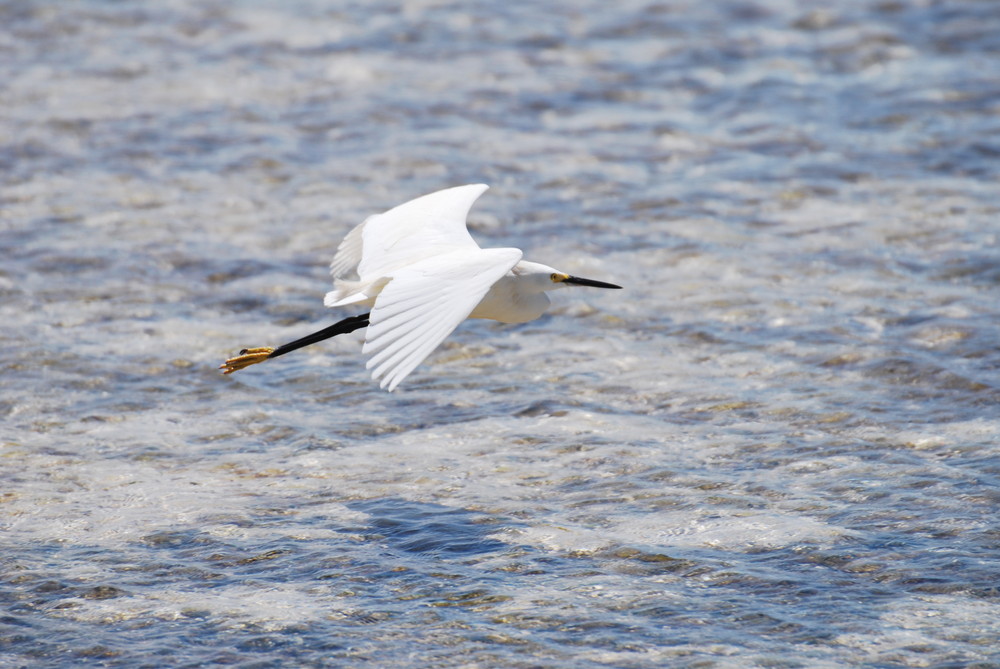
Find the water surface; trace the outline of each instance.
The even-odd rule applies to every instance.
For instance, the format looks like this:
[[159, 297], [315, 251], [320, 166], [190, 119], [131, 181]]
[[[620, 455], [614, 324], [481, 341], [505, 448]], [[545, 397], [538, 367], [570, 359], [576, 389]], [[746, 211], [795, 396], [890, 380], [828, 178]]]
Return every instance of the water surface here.
[[[841, 2], [826, 6], [781, 1], [508, 3], [464, 2], [111, 3], [91, 0], [53, 5], [0, 1], [0, 314], [5, 332], [0, 397], [0, 665], [78, 666], [723, 667], [892, 667], [997, 666], [1000, 622], [998, 266], [1000, 91], [1000, 12], [991, 2]], [[281, 344], [350, 314], [325, 314], [326, 266], [343, 234], [364, 217], [438, 188], [479, 181], [492, 185], [473, 210], [470, 227], [483, 246], [518, 246], [533, 260], [626, 286], [625, 291], [561, 290], [548, 316], [523, 326], [467, 322], [392, 395], [380, 390], [365, 373], [358, 332], [223, 378], [217, 363], [246, 345]]]

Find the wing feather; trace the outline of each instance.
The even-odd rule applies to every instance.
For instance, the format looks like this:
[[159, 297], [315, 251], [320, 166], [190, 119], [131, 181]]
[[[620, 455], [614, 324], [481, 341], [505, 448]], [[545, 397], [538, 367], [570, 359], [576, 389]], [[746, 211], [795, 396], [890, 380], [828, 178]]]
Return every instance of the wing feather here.
[[357, 280], [359, 276], [357, 270], [362, 258], [363, 246], [362, 242], [364, 227], [371, 217], [367, 217], [365, 221], [353, 228], [344, 238], [339, 245], [330, 266], [331, 276], [336, 280], [340, 279]]
[[441, 322], [434, 319], [434, 311], [429, 311], [405, 322], [398, 321], [394, 324], [386, 327], [385, 334], [387, 344], [370, 358], [369, 365], [376, 368], [376, 373], [381, 365], [385, 364], [387, 369], [400, 360], [400, 356], [407, 354], [418, 347], [420, 342], [410, 342], [406, 335], [407, 330], [415, 330], [421, 332], [425, 337], [424, 341], [430, 341], [436, 333], [437, 329]]
[[441, 190], [406, 202], [383, 213], [370, 216], [350, 231], [339, 245], [330, 266], [330, 272], [334, 280], [334, 289], [325, 295], [324, 304], [329, 307], [368, 302], [381, 290], [381, 284], [393, 271], [432, 255], [463, 248], [479, 249], [466, 228], [466, 218], [474, 202], [489, 187], [483, 184], [473, 184]]
[[[390, 384], [390, 391], [412, 371], [421, 361], [427, 357], [454, 328], [447, 328], [439, 323], [431, 326], [425, 333], [426, 338], [411, 349], [404, 347], [400, 347], [390, 356], [373, 369], [373, 378], [377, 379], [381, 375], [385, 375], [380, 384], [383, 388]], [[408, 364], [411, 359], [415, 361], [412, 365]]]
[[[375, 280], [405, 266], [422, 260], [432, 255], [460, 249], [480, 249], [467, 230], [466, 220], [473, 203], [489, 187], [484, 184], [472, 184], [438, 191], [401, 204], [382, 214], [369, 217], [360, 229], [362, 251], [357, 271], [362, 281]], [[345, 255], [345, 265], [350, 256]]]
[[522, 258], [519, 249], [481, 249], [477, 248], [456, 250], [412, 263], [392, 273], [391, 279], [379, 295], [371, 312], [363, 353], [371, 356], [366, 366], [382, 387], [391, 391], [445, 339], [475, 308], [494, 284]]

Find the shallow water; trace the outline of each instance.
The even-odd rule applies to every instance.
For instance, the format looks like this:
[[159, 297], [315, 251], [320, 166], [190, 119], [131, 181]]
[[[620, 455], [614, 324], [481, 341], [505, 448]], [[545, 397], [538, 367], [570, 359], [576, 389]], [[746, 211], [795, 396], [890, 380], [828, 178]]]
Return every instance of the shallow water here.
[[[0, 397], [0, 666], [126, 666], [675, 667], [1000, 666], [1000, 537], [996, 520], [1000, 489], [999, 227], [1000, 11], [992, 2], [840, 2], [825, 8], [784, 1], [508, 3], [468, 2], [107, 3], [91, 0], [54, 6], [0, 1], [0, 310], [5, 332]], [[322, 307], [327, 264], [344, 232], [365, 217], [428, 191], [472, 181], [490, 183], [469, 224], [483, 246], [521, 246], [530, 259], [626, 286], [626, 291], [561, 290], [548, 316], [520, 327], [467, 322], [392, 395], [379, 390], [365, 373], [358, 332], [224, 378], [217, 363], [244, 346], [282, 343], [332, 322]]]

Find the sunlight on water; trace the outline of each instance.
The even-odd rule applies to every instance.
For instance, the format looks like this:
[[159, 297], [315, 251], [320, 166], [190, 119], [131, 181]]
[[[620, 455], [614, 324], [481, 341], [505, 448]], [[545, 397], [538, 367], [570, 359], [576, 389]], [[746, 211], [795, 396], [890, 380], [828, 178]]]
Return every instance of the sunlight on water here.
[[[777, 0], [705, 3], [636, 1], [546, 6], [427, 2], [203, 4], [175, 0], [145, 4], [81, 2], [59, 7], [0, 1], [4, 113], [0, 119], [0, 313], [6, 329], [0, 411], [1, 649], [9, 666], [133, 666], [678, 667], [993, 666], [998, 634], [998, 400], [997, 73], [1000, 15], [989, 2], [844, 2], [820, 8]], [[624, 291], [558, 292], [547, 317], [519, 326], [466, 322], [390, 396], [370, 381], [356, 332], [224, 378], [216, 365], [245, 346], [288, 342], [350, 313], [326, 314], [327, 265], [344, 233], [367, 216], [439, 188], [477, 181], [492, 185], [471, 212], [470, 231], [485, 246], [517, 246], [533, 260], [625, 286]]]

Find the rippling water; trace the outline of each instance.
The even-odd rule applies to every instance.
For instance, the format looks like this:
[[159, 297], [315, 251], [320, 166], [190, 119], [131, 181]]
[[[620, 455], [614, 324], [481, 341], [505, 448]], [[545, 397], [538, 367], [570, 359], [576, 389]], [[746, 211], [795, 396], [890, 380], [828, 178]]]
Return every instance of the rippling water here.
[[[1000, 453], [1000, 348], [997, 344], [1000, 282], [1000, 6], [976, 0], [801, 3], [781, 0], [535, 3], [453, 2], [0, 2], [0, 307], [4, 336], [0, 398], [0, 666], [128, 666], [673, 667], [1000, 666]], [[322, 306], [327, 264], [343, 234], [363, 217], [438, 188], [480, 181], [493, 185], [473, 210], [471, 228], [483, 246], [520, 246], [530, 259], [626, 286], [626, 291], [560, 291], [549, 316], [523, 326], [466, 323], [392, 395], [379, 390], [364, 370], [359, 334], [334, 340], [225, 378], [215, 366], [242, 346], [281, 343], [333, 322]]]

